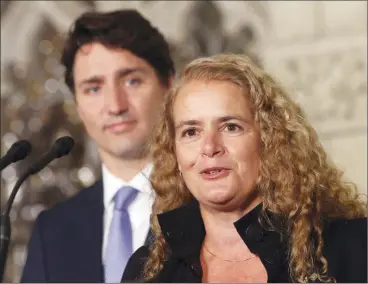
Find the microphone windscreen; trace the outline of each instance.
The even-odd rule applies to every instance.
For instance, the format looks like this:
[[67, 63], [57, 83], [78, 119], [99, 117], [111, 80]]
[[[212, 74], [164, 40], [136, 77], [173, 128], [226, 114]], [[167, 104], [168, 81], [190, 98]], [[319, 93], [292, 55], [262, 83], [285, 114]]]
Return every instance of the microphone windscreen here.
[[12, 162], [15, 162], [23, 159], [27, 156], [28, 156], [32, 149], [32, 146], [30, 142], [26, 140], [20, 140], [13, 144], [11, 148], [9, 150], [9, 154], [12, 155]]
[[61, 157], [70, 153], [75, 143], [73, 138], [69, 136], [65, 136], [57, 139], [52, 147], [52, 151], [56, 153], [55, 154], [57, 158]]

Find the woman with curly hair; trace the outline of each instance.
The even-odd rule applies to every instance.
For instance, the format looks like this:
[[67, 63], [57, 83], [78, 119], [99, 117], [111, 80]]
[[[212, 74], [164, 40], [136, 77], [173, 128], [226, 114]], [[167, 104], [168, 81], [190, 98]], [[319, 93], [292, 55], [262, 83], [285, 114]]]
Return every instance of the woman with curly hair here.
[[367, 282], [367, 203], [361, 200], [355, 185], [343, 180], [342, 173], [329, 160], [314, 130], [306, 120], [303, 111], [272, 78], [245, 56], [224, 54], [206, 58], [199, 58], [187, 65], [165, 103], [162, 118], [156, 130], [152, 144], [154, 164], [151, 180], [156, 195], [151, 218], [151, 227], [153, 234], [150, 246], [138, 249], [129, 260], [122, 281], [165, 282]]

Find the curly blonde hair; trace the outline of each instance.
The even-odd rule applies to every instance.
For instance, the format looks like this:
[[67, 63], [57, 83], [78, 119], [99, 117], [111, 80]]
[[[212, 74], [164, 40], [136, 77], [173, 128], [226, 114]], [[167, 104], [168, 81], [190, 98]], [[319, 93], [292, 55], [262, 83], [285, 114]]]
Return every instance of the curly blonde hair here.
[[186, 66], [166, 99], [161, 119], [153, 135], [152, 152], [154, 162], [153, 171], [150, 178], [156, 195], [151, 218], [151, 226], [155, 237], [149, 248], [149, 256], [144, 268], [143, 278], [147, 280], [153, 279], [160, 271], [170, 252], [161, 231], [157, 218], [158, 214], [177, 208], [191, 200], [192, 196], [179, 172], [175, 154], [175, 134], [173, 120], [173, 104], [178, 93], [185, 84], [193, 80], [206, 81], [226, 81], [240, 86], [244, 91], [244, 95], [251, 104], [254, 118], [260, 129], [261, 141], [261, 153], [260, 174], [257, 186], [262, 196], [263, 208], [262, 217], [265, 210], [283, 215], [287, 220], [284, 230], [289, 236], [289, 271], [291, 279], [298, 282], [306, 282], [310, 279], [318, 279], [327, 282], [335, 280], [327, 276], [327, 261], [322, 254], [323, 242], [322, 236], [323, 220], [340, 217], [347, 218], [367, 216], [367, 204], [360, 198], [355, 184], [344, 181], [342, 177], [343, 173], [330, 162], [325, 151], [320, 143], [316, 132], [306, 120], [303, 111], [289, 96], [280, 85], [246, 56], [230, 54], [221, 54], [212, 57], [196, 59]]

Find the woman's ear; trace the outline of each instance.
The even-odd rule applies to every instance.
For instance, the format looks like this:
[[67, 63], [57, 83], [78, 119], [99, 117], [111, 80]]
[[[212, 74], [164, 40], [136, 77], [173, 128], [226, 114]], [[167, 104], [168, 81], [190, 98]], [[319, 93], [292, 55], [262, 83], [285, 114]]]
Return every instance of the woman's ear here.
[[178, 168], [180, 175], [182, 175], [181, 168], [181, 167], [178, 163]]

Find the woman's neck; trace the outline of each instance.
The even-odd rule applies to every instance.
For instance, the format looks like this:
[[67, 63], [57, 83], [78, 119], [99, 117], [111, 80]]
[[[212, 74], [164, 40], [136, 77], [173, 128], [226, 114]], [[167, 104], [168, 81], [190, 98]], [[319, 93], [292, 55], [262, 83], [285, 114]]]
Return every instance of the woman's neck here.
[[201, 212], [206, 232], [206, 236], [203, 245], [210, 250], [225, 258], [229, 258], [240, 259], [251, 254], [235, 227], [234, 223], [253, 209], [260, 203], [260, 199], [257, 199], [246, 207], [241, 210], [238, 210], [230, 212], [226, 212], [213, 209], [206, 206], [201, 206]]

